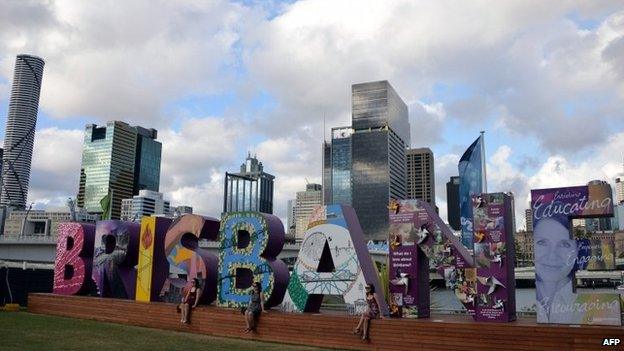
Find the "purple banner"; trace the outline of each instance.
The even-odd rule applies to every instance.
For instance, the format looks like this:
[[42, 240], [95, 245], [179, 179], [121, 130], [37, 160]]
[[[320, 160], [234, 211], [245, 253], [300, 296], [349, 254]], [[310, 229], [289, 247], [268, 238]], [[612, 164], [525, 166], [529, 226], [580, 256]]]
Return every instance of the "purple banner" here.
[[577, 262], [579, 257], [586, 257], [582, 251], [591, 251], [591, 248], [579, 247], [579, 243], [572, 237], [571, 219], [582, 217], [609, 217], [613, 215], [613, 209], [611, 188], [608, 183], [597, 181], [585, 186], [531, 190], [534, 232], [537, 309], [537, 319], [539, 323], [621, 325], [620, 298], [618, 294], [576, 294], [575, 289], [575, 272], [577, 265], [585, 262]]

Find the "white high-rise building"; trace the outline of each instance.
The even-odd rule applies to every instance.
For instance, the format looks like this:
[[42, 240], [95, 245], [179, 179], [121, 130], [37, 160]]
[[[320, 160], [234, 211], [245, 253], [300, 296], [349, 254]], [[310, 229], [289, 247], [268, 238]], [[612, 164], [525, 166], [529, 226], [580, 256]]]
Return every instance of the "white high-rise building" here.
[[624, 203], [624, 178], [619, 178], [619, 177], [615, 179], [615, 199], [614, 199], [616, 204], [623, 203]]
[[140, 190], [139, 194], [129, 199], [123, 199], [121, 209], [121, 220], [134, 220], [139, 221], [143, 216], [160, 215], [171, 216], [170, 204], [169, 201], [163, 199], [163, 194], [161, 193], [149, 190]]
[[9, 103], [4, 142], [4, 152], [2, 156], [2, 186], [0, 198], [0, 204], [19, 210], [24, 209], [28, 195], [30, 174], [39, 99], [44, 65], [44, 61], [39, 57], [28, 55], [18, 55], [16, 59], [14, 75]]
[[295, 238], [301, 240], [307, 228], [309, 219], [311, 215], [316, 207], [322, 205], [322, 186], [319, 184], [308, 184], [306, 187], [306, 191], [297, 192], [294, 210]]
[[174, 215], [179, 216], [186, 214], [193, 214], [193, 207], [186, 205], [182, 205], [175, 207], [172, 211]]
[[530, 207], [525, 210], [525, 227], [526, 231], [531, 232], [533, 231], [533, 212], [531, 208]]

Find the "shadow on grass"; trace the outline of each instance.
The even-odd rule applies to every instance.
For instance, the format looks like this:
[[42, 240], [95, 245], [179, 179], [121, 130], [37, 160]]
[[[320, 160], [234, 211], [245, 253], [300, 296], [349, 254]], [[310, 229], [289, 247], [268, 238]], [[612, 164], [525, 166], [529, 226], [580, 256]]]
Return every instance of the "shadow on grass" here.
[[1, 349], [5, 351], [12, 350], [109, 350], [113, 351], [150, 350], [214, 350], [218, 351], [253, 350], [273, 350], [277, 348], [281, 351], [323, 350], [321, 349], [225, 338], [123, 325], [94, 321], [53, 316], [32, 314], [24, 312], [0, 312], [0, 331], [2, 332]]

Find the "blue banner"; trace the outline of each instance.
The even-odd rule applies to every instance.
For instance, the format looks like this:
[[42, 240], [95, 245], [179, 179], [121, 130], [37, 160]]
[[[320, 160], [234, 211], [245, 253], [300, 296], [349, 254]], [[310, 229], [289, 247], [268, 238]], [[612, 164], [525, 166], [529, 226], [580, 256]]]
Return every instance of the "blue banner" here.
[[483, 193], [483, 169], [484, 155], [482, 155], [482, 135], [470, 145], [461, 158], [458, 165], [460, 181], [459, 190], [459, 198], [462, 242], [464, 246], [472, 249], [473, 238], [472, 207], [471, 199], [472, 195]]

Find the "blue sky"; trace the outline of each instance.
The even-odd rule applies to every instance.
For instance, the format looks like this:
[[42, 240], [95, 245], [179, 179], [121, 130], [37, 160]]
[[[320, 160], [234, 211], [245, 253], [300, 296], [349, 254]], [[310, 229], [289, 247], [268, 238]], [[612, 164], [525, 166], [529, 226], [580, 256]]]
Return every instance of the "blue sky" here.
[[517, 198], [518, 226], [531, 188], [582, 184], [594, 178], [611, 181], [623, 171], [624, 125], [624, 5], [619, 1], [583, 1], [573, 2], [509, 1], [492, 3], [439, 1], [423, 2], [399, 1], [216, 1], [212, 2], [136, 1], [100, 6], [86, 2], [13, 2], [0, 4], [0, 110], [0, 116], [6, 117], [15, 54], [33, 53], [46, 59], [29, 198], [40, 206], [58, 206], [76, 192], [80, 163], [80, 147], [83, 125], [117, 119], [157, 129], [164, 146], [161, 189], [174, 204], [189, 204], [207, 215], [219, 215], [223, 172], [237, 168], [248, 151], [256, 152], [267, 169], [276, 175], [276, 213], [285, 219], [286, 201], [305, 187], [305, 178], [320, 182], [323, 115], [328, 128], [349, 124], [351, 83], [388, 79], [409, 106], [413, 147], [430, 146], [436, 157], [436, 197], [443, 214], [446, 208], [444, 183], [457, 172], [457, 159], [481, 131], [485, 129], [490, 191], [513, 191]]

